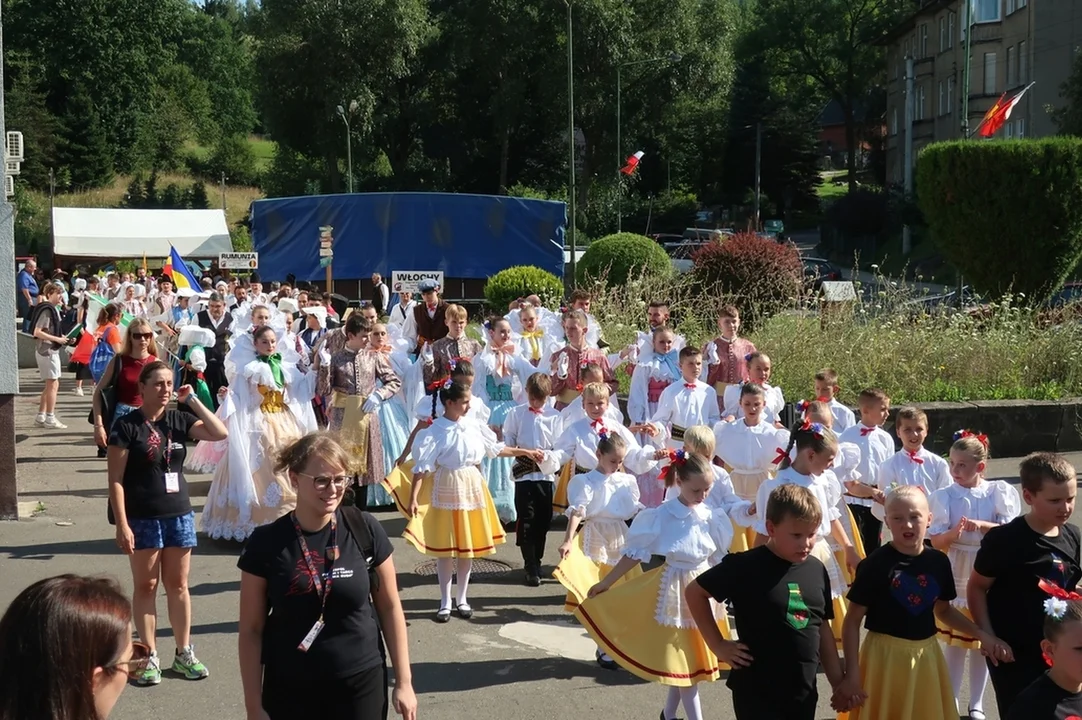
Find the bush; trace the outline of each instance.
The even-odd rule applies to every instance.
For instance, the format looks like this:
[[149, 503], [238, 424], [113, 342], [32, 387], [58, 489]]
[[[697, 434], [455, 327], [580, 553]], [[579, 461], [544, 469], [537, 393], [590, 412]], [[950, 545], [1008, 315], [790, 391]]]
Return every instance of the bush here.
[[604, 237], [592, 242], [584, 253], [577, 265], [577, 280], [582, 283], [604, 279], [608, 285], [625, 284], [629, 278], [643, 272], [669, 278], [672, 273], [672, 266], [669, 257], [658, 243], [647, 237], [630, 233], [621, 233]]
[[1082, 258], [1082, 138], [1050, 138], [1038, 140], [936, 143], [922, 150], [917, 163], [918, 204], [946, 258], [962, 272], [969, 284], [985, 295], [998, 296], [1011, 289], [1035, 301], [1045, 299], [1061, 286]]
[[734, 299], [741, 312], [742, 323], [750, 331], [781, 310], [794, 305], [803, 288], [803, 269], [797, 250], [789, 244], [781, 244], [753, 233], [739, 233], [720, 243], [707, 244], [694, 255], [693, 277], [702, 288], [716, 287], [721, 293]]
[[222, 137], [215, 145], [211, 154], [207, 161], [207, 166], [211, 179], [217, 182], [223, 172], [228, 182], [239, 185], [254, 186], [259, 184], [259, 176], [257, 170], [256, 156], [247, 136], [242, 134]]
[[500, 271], [488, 279], [484, 291], [488, 306], [501, 314], [506, 313], [510, 303], [519, 298], [535, 293], [541, 298], [543, 305], [549, 308], [557, 308], [563, 295], [563, 283], [559, 278], [548, 272], [533, 266], [514, 266]]

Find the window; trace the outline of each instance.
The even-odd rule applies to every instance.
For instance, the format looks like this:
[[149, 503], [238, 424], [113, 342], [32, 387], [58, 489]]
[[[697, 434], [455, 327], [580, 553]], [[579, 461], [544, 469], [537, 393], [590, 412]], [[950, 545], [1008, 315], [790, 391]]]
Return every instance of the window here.
[[1028, 4], [1028, 0], [1017, 0], [1017, 5], [1018, 9], [1025, 8]]
[[997, 92], [996, 71], [996, 53], [984, 53], [984, 77], [983, 92], [987, 95], [993, 95]]
[[947, 24], [946, 17], [944, 17], [939, 19], [939, 52], [944, 52], [947, 48]]
[[1017, 120], [1017, 138], [1025, 138], [1025, 133], [1026, 121], [1024, 117]]
[[1009, 139], [1013, 138], [1014, 134], [1014, 121], [1008, 121], [1005, 126], [1005, 138]]
[[1026, 40], [1018, 43], [1018, 83], [1020, 84], [1028, 82], [1028, 67], [1027, 44]]
[[898, 135], [898, 112], [896, 106], [892, 112], [891, 121], [891, 125], [890, 129], [891, 135]]
[[946, 114], [949, 115], [953, 114], [954, 100], [955, 80], [953, 76], [947, 78], [947, 105]]
[[1016, 10], [1016, 0], [1006, 0], [1006, 14], [1008, 15]]
[[1007, 88], [1013, 88], [1017, 83], [1017, 49], [1013, 46], [1007, 47]]
[[942, 116], [946, 114], [945, 95], [945, 89], [943, 81], [938, 81], [938, 102], [937, 115]]
[[954, 35], [956, 14], [952, 10], [948, 15], [947, 47], [947, 49], [953, 48], [954, 44]]
[[926, 107], [925, 103], [926, 99], [925, 94], [925, 87], [922, 85], [917, 88], [915, 98], [915, 120], [919, 121], [925, 119], [926, 115]]
[[920, 58], [924, 58], [928, 56], [928, 26], [926, 23], [921, 25], [920, 34]]
[[1002, 0], [972, 0], [974, 7], [974, 22], [978, 23], [985, 22], [994, 22], [1002, 19]]

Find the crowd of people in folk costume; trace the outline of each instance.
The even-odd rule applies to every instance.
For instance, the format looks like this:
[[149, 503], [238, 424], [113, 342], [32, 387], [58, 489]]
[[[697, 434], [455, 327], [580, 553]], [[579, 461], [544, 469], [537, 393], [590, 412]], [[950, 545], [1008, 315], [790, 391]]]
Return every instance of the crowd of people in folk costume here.
[[[649, 303], [646, 331], [620, 352], [609, 352], [586, 292], [576, 290], [560, 316], [531, 295], [484, 323], [481, 341], [467, 335], [467, 311], [441, 299], [435, 282], [422, 282], [418, 304], [406, 294], [391, 308], [386, 292], [340, 320], [326, 301], [285, 286], [265, 295], [257, 278], [201, 293], [172, 294], [164, 277], [149, 298], [157, 313], [148, 318], [177, 368], [177, 385], [193, 385], [228, 429], [227, 440], [199, 442], [186, 467], [215, 474], [201, 520], [206, 535], [240, 541], [291, 511], [297, 499], [288, 475], [272, 461], [284, 446], [324, 427], [353, 457], [353, 505], [395, 505], [408, 521], [403, 537], [418, 551], [437, 559], [436, 622], [470, 618], [469, 585], [473, 559], [493, 554], [513, 525], [526, 585], [540, 586], [547, 537], [555, 514], [567, 516], [567, 528], [552, 575], [567, 588], [565, 605], [597, 643], [596, 660], [603, 668], [623, 669], [669, 688], [660, 720], [703, 718], [697, 687], [727, 671], [737, 718], [814, 718], [817, 669], [822, 666], [833, 690], [832, 707], [854, 718], [932, 720], [966, 715], [980, 720], [989, 678], [1003, 719], [1058, 717], [1056, 707], [1082, 713], [1082, 597], [1073, 592], [1080, 578], [1079, 531], [1069, 524], [1076, 488], [1074, 470], [1061, 456], [1039, 453], [1026, 458], [1019, 472], [1028, 515], [1014, 486], [983, 477], [990, 450], [985, 435], [960, 430], [946, 460], [925, 449], [929, 419], [915, 406], [898, 409], [893, 425], [901, 450], [885, 429], [891, 399], [874, 387], [858, 394], [859, 417], [837, 400], [838, 374], [825, 368], [813, 377], [815, 401], [798, 403], [794, 426], [780, 423], [785, 400], [771, 380], [772, 360], [740, 335], [740, 312], [728, 305], [717, 314], [718, 336], [699, 349], [672, 330], [666, 302]], [[631, 376], [625, 416], [615, 399], [620, 367]], [[969, 706], [957, 707], [967, 678]]]

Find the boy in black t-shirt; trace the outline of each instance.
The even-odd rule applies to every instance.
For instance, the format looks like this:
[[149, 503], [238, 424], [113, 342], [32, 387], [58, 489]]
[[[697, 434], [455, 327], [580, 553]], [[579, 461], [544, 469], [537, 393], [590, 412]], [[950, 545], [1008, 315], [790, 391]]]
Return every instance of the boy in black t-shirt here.
[[1082, 601], [1051, 597], [1045, 604], [1045, 639], [1040, 644], [1052, 667], [1019, 695], [1005, 720], [1069, 720], [1082, 716], [1082, 657], [1076, 648], [1082, 647]]
[[1013, 657], [991, 658], [989, 667], [1000, 716], [1008, 717], [1018, 695], [1048, 668], [1042, 657], [1041, 645], [1044, 619], [1043, 605], [1048, 596], [1037, 585], [1042, 578], [1067, 591], [1074, 590], [1082, 574], [1080, 567], [1080, 534], [1077, 528], [1068, 524], [1076, 497], [1076, 477], [1074, 468], [1062, 457], [1053, 453], [1033, 453], [1021, 463], [1020, 474], [1024, 500], [1031, 508], [1028, 514], [988, 531], [977, 554], [967, 590], [968, 605], [976, 623], [985, 631], [996, 635], [1008, 644]]
[[[782, 485], [771, 493], [765, 512], [769, 540], [767, 544], [743, 553], [731, 554], [688, 586], [685, 595], [690, 612], [711, 651], [733, 668], [726, 683], [731, 691], [737, 720], [813, 720], [818, 700], [816, 674], [820, 662], [833, 688], [842, 680], [842, 671], [830, 623], [833, 613], [829, 580], [825, 566], [810, 554], [816, 540], [822, 512], [812, 492], [798, 485]], [[717, 627], [709, 600], [733, 603], [738, 642], [726, 641]]]

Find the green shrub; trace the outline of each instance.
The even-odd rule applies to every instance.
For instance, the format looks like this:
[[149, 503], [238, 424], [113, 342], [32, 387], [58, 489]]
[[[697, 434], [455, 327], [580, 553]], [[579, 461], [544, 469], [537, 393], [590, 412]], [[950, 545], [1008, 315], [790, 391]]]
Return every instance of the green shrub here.
[[484, 292], [489, 307], [501, 314], [506, 313], [510, 303], [519, 298], [532, 294], [537, 294], [547, 308], [557, 308], [563, 295], [563, 283], [558, 277], [542, 269], [532, 266], [514, 266], [500, 271], [488, 279]]
[[218, 181], [224, 172], [227, 181], [233, 184], [253, 186], [258, 184], [259, 178], [255, 153], [247, 136], [242, 134], [224, 136], [216, 143], [206, 163], [211, 179]]
[[1082, 138], [1052, 138], [1037, 140], [935, 143], [921, 151], [916, 168], [920, 207], [943, 254], [978, 291], [994, 297], [1011, 290], [1034, 300], [1043, 300], [1062, 285], [1082, 257]]
[[600, 238], [592, 242], [584, 253], [577, 265], [577, 280], [581, 283], [588, 283], [592, 280], [603, 280], [609, 285], [625, 284], [629, 278], [643, 272], [669, 278], [672, 274], [672, 267], [670, 259], [662, 247], [652, 239], [632, 233], [620, 233]]

